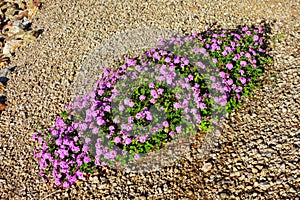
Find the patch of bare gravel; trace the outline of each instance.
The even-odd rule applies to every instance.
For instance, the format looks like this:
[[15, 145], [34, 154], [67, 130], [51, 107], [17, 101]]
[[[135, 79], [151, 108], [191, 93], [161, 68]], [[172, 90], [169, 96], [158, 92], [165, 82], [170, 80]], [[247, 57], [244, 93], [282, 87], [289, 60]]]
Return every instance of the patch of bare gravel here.
[[[236, 0], [232, 1], [174, 1], [170, 2], [160, 1], [145, 2], [141, 1], [100, 1], [96, 0], [60, 1], [51, 0], [44, 3], [33, 25], [45, 31], [36, 41], [20, 49], [11, 65], [16, 67], [15, 72], [9, 76], [10, 80], [7, 87], [8, 109], [1, 114], [0, 131], [0, 199], [116, 199], [152, 199], [263, 199], [299, 199], [300, 184], [299, 147], [300, 143], [299, 116], [299, 64], [300, 60], [299, 41], [299, 18], [300, 2], [295, 0], [291, 1]], [[43, 184], [38, 178], [37, 162], [33, 158], [33, 152], [37, 144], [31, 140], [31, 135], [41, 127], [48, 127], [53, 125], [56, 114], [64, 109], [69, 102], [76, 73], [84, 63], [88, 55], [95, 47], [115, 33], [140, 27], [155, 28], [167, 28], [188, 31], [201, 31], [207, 28], [207, 24], [216, 21], [224, 28], [235, 28], [236, 25], [258, 23], [263, 19], [270, 21], [277, 20], [272, 27], [274, 37], [283, 32], [285, 36], [280, 40], [275, 40], [271, 54], [275, 57], [275, 63], [265, 76], [266, 81], [262, 89], [256, 90], [253, 97], [243, 100], [244, 104], [240, 109], [229, 115], [222, 133], [214, 149], [204, 159], [195, 159], [191, 156], [157, 172], [142, 174], [133, 174], [109, 170], [107, 176], [101, 175], [87, 177], [87, 180], [67, 190], [58, 190], [50, 184]]]

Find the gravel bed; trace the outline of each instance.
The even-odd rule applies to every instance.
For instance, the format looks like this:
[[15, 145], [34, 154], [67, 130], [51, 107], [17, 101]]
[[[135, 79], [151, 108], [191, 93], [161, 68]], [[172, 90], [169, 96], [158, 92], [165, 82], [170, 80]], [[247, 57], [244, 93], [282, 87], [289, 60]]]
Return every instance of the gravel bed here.
[[[146, 2], [134, 0], [130, 1], [67, 0], [63, 1], [50, 0], [45, 2], [33, 22], [34, 28], [43, 29], [43, 34], [28, 45], [20, 48], [10, 66], [16, 66], [15, 71], [9, 75], [10, 80], [7, 85], [7, 107], [0, 120], [0, 199], [300, 199], [300, 164], [299, 160], [300, 132], [299, 122], [300, 88], [300, 57], [299, 36], [300, 2], [296, 0], [287, 1], [271, 0], [267, 1], [259, 0], [220, 1], [216, 0], [188, 1], [156, 1]], [[157, 171], [137, 174], [113, 170], [105, 170], [105, 174], [95, 174], [67, 190], [57, 189], [51, 184], [42, 183], [39, 179], [37, 162], [33, 157], [33, 152], [38, 144], [31, 139], [32, 133], [44, 127], [52, 126], [57, 113], [64, 110], [64, 106], [70, 102], [76, 73], [86, 61], [91, 51], [116, 33], [137, 28], [160, 28], [181, 31], [202, 31], [215, 21], [224, 28], [233, 28], [241, 24], [259, 24], [263, 19], [272, 23], [272, 37], [284, 33], [283, 38], [274, 40], [271, 53], [275, 60], [274, 66], [265, 74], [263, 87], [254, 92], [253, 97], [243, 99], [244, 106], [230, 114], [224, 122], [222, 134], [211, 150], [201, 157], [194, 156], [201, 146], [194, 145], [187, 156]]]

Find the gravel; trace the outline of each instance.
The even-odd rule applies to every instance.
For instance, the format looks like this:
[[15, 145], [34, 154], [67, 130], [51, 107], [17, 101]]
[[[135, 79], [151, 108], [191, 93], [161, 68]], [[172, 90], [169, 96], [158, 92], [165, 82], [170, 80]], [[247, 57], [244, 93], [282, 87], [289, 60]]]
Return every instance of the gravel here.
[[[94, 0], [60, 1], [50, 0], [45, 2], [33, 22], [34, 27], [45, 30], [42, 35], [28, 45], [20, 48], [10, 66], [16, 66], [15, 71], [7, 76], [11, 79], [7, 84], [7, 110], [1, 114], [0, 131], [0, 199], [147, 199], [299, 199], [300, 183], [299, 147], [300, 143], [299, 117], [300, 89], [299, 67], [300, 61], [299, 35], [300, 1], [259, 0], [253, 1], [240, 0], [226, 1], [155, 1], [148, 2], [138, 1], [102, 1]], [[224, 28], [233, 28], [241, 24], [259, 23], [264, 19], [272, 23], [272, 37], [284, 32], [283, 38], [274, 40], [271, 53], [276, 61], [264, 76], [264, 84], [262, 88], [255, 91], [252, 97], [243, 99], [243, 106], [229, 115], [224, 122], [222, 133], [211, 152], [196, 158], [193, 153], [157, 171], [137, 174], [107, 169], [105, 174], [88, 175], [85, 180], [66, 190], [56, 188], [51, 184], [44, 184], [38, 178], [38, 165], [32, 154], [38, 144], [31, 139], [32, 132], [52, 126], [57, 113], [63, 110], [70, 101], [77, 72], [86, 61], [90, 52], [114, 34], [124, 31], [143, 27], [169, 29], [177, 31], [202, 31], [208, 28], [208, 24], [216, 21]], [[202, 147], [195, 145], [190, 152], [196, 152]]]

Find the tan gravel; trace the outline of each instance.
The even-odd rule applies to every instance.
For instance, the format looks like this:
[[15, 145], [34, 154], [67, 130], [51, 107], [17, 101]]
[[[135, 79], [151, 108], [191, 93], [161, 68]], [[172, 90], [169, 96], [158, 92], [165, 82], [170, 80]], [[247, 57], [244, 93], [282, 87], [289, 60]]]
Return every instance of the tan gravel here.
[[[9, 76], [10, 80], [7, 86], [8, 109], [1, 114], [0, 131], [0, 199], [135, 199], [146, 199], [223, 199], [299, 199], [300, 181], [299, 147], [300, 143], [299, 116], [300, 91], [299, 66], [300, 59], [299, 36], [300, 2], [296, 0], [286, 1], [241, 0], [221, 1], [216, 0], [190, 1], [155, 1], [147, 2], [134, 0], [130, 1], [69, 0], [65, 1], [50, 0], [45, 2], [33, 24], [39, 29], [44, 29], [44, 33], [35, 41], [21, 48], [16, 54], [16, 58], [12, 61], [11, 66], [17, 66], [15, 72]], [[207, 24], [216, 21], [224, 28], [235, 28], [236, 25], [258, 23], [263, 19], [270, 21], [277, 20], [272, 27], [274, 36], [284, 32], [284, 38], [274, 41], [272, 54], [275, 58], [275, 63], [265, 76], [266, 81], [262, 89], [256, 90], [253, 97], [244, 99], [244, 106], [227, 117], [222, 134], [211, 153], [201, 159], [187, 158], [177, 162], [173, 165], [156, 172], [136, 175], [129, 173], [109, 171], [107, 176], [100, 175], [92, 177], [67, 190], [58, 190], [50, 184], [43, 184], [38, 178], [37, 162], [33, 158], [33, 152], [37, 144], [31, 140], [31, 134], [41, 128], [53, 125], [56, 114], [64, 109], [65, 105], [69, 103], [76, 73], [85, 62], [90, 52], [115, 33], [140, 27], [161, 28], [188, 31], [201, 31], [207, 29]]]

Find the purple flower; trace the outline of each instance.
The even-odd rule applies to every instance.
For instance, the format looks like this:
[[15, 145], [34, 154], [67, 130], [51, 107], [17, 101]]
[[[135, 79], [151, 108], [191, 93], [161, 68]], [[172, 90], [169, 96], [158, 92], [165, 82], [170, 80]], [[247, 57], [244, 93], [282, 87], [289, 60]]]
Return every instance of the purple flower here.
[[244, 74], [244, 70], [240, 70], [239, 72], [242, 76]]
[[220, 77], [224, 79], [226, 75], [225, 72], [221, 71], [220, 73]]
[[63, 186], [65, 188], [71, 187], [70, 186], [70, 185], [68, 181], [64, 181]]
[[231, 42], [231, 46], [233, 49], [236, 45], [235, 42]]
[[104, 111], [109, 112], [110, 112], [111, 108], [111, 106], [107, 105], [106, 107], [105, 105]]
[[214, 82], [216, 81], [216, 77], [214, 76], [210, 76], [210, 80]]
[[146, 114], [146, 119], [150, 121], [153, 119], [151, 114], [152, 113], [148, 112]]
[[145, 136], [141, 136], [139, 139], [139, 140], [141, 143], [145, 143], [146, 139], [146, 137]]
[[240, 77], [240, 80], [242, 84], [245, 84], [246, 82], [246, 78], [242, 77]]
[[89, 163], [91, 160], [89, 156], [85, 156], [87, 157], [84, 157], [83, 161], [85, 162], [83, 163]]
[[166, 59], [165, 57], [165, 60], [168, 64], [171, 60], [171, 58], [167, 57]]
[[54, 180], [56, 181], [54, 182], [56, 186], [57, 184], [57, 186], [61, 185], [60, 179], [59, 178]]
[[177, 126], [176, 129], [177, 133], [181, 133], [182, 131], [182, 127], [181, 126]]
[[194, 63], [201, 68], [204, 69], [207, 67], [203, 64], [203, 63], [199, 61], [199, 62]]
[[90, 148], [86, 145], [82, 145], [84, 146], [82, 148], [83, 152], [87, 152], [89, 149]]
[[88, 137], [85, 138], [85, 142], [88, 146], [91, 142], [91, 139]]
[[259, 36], [258, 35], [254, 35], [253, 38], [254, 41], [258, 41], [259, 40]]
[[247, 64], [247, 62], [245, 61], [241, 61], [240, 64], [242, 67], [246, 66]]
[[175, 132], [174, 131], [170, 131], [169, 134], [172, 138], [175, 134]]
[[132, 139], [130, 138], [126, 138], [124, 144], [127, 145], [131, 143], [132, 141]]
[[137, 153], [134, 157], [135, 160], [139, 160], [140, 159], [140, 155], [138, 154]]
[[150, 83], [149, 86], [150, 88], [154, 88], [154, 83]]
[[136, 114], [136, 118], [139, 119], [144, 118], [145, 115], [142, 113], [140, 112]]
[[130, 115], [127, 119], [128, 123], [131, 124], [134, 122], [134, 118], [131, 116]]
[[161, 58], [161, 56], [157, 53], [159, 52], [155, 52], [152, 57], [155, 59], [160, 60]]
[[86, 131], [88, 127], [86, 123], [81, 123], [80, 122], [79, 127], [82, 131]]
[[63, 140], [62, 139], [60, 136], [56, 141], [56, 145], [58, 145], [58, 146], [62, 145]]
[[206, 104], [204, 103], [199, 103], [197, 106], [197, 107], [202, 109], [206, 108]]
[[66, 125], [61, 117], [57, 117], [56, 120], [56, 124], [54, 125], [58, 128], [64, 128]]
[[115, 144], [116, 144], [120, 143], [121, 139], [119, 136], [115, 137], [114, 140]]
[[179, 109], [181, 106], [179, 102], [176, 102], [174, 105], [175, 110], [176, 109]]
[[247, 31], [248, 29], [248, 27], [246, 26], [242, 28], [242, 31]]
[[238, 54], [236, 54], [233, 59], [235, 61], [239, 59], [240, 57], [240, 55]]
[[100, 129], [96, 127], [92, 129], [92, 133], [95, 134], [97, 134], [99, 130]]
[[160, 88], [157, 90], [157, 93], [160, 95], [163, 93], [164, 89]]
[[147, 98], [143, 95], [140, 95], [139, 98], [139, 100], [143, 101], [144, 100]]
[[129, 104], [130, 107], [133, 107], [134, 106], [134, 102], [132, 101], [130, 101]]
[[115, 127], [113, 126], [109, 126], [109, 130], [111, 131], [115, 130]]
[[184, 65], [188, 65], [189, 64], [189, 60], [185, 58], [181, 58], [181, 61], [183, 61]]
[[233, 80], [231, 79], [230, 78], [227, 82], [228, 85], [232, 85], [233, 84]]
[[164, 121], [163, 124], [164, 127], [169, 127], [169, 125], [168, 121]]
[[177, 56], [175, 56], [174, 59], [174, 63], [176, 64], [180, 63], [180, 58]]
[[226, 69], [227, 67], [230, 71], [233, 67], [232, 63], [228, 63], [227, 65], [226, 63]]
[[157, 94], [156, 90], [152, 89], [150, 92], [150, 93], [155, 99], [158, 98], [158, 94]]
[[149, 102], [153, 104], [155, 103], [155, 99], [153, 97], [152, 100], [151, 98]]
[[97, 117], [96, 119], [97, 123], [99, 126], [103, 126], [105, 123], [105, 121], [101, 118], [103, 117]]

